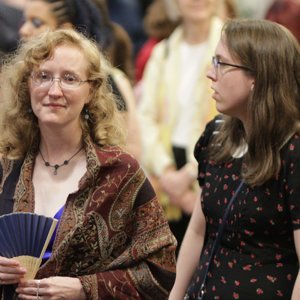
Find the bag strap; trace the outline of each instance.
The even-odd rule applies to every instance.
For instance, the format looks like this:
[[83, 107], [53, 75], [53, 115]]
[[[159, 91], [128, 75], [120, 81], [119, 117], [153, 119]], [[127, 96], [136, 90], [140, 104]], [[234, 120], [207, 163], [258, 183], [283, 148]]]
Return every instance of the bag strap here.
[[[203, 296], [205, 292], [205, 286], [208, 274], [209, 269], [211, 265], [213, 259], [220, 245], [221, 240], [225, 227], [226, 223], [230, 210], [231, 207], [236, 198], [244, 184], [244, 181], [242, 180], [239, 185], [229, 202], [224, 213], [221, 224], [219, 226], [216, 238], [214, 242], [208, 262], [204, 275], [204, 277], [201, 286], [200, 285], [199, 295], [198, 299], [202, 299]], [[188, 292], [184, 298], [184, 300], [188, 300], [189, 298]]]

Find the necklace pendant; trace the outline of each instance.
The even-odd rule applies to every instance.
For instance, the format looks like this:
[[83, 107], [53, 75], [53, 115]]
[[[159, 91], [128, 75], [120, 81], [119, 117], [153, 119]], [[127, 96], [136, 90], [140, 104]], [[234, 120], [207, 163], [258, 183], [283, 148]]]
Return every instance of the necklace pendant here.
[[54, 164], [54, 175], [57, 175], [57, 171], [60, 166], [56, 164], [55, 166]]

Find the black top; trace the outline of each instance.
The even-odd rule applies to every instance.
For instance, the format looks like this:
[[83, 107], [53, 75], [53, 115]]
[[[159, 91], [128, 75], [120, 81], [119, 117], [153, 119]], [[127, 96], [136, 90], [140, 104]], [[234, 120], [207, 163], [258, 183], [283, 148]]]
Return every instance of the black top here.
[[[222, 300], [239, 299], [246, 300], [261, 299], [265, 300], [290, 299], [295, 279], [298, 273], [299, 267], [293, 239], [293, 231], [300, 228], [300, 136], [296, 133], [281, 150], [282, 167], [278, 176], [259, 187], [252, 188], [245, 184], [234, 203], [226, 225], [219, 249], [211, 266], [207, 283], [207, 292], [204, 299], [218, 299]], [[205, 270], [204, 265], [208, 260], [211, 247], [227, 204], [240, 181], [242, 158], [232, 159], [229, 163], [217, 164], [208, 159], [207, 147], [212, 135], [216, 128], [215, 120], [208, 124], [205, 131], [197, 143], [195, 149], [195, 156], [199, 163], [199, 183], [202, 188], [202, 207], [206, 220], [206, 238], [199, 264], [192, 281], [191, 287], [196, 295]]]

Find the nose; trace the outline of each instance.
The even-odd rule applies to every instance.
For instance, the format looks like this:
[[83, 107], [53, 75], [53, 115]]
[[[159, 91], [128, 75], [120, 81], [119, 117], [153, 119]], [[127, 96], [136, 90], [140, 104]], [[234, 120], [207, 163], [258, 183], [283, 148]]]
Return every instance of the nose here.
[[207, 78], [211, 79], [212, 81], [216, 81], [217, 79], [217, 74], [215, 69], [212, 65], [208, 70], [206, 74]]
[[54, 97], [61, 97], [63, 94], [60, 84], [60, 79], [56, 78], [53, 78], [53, 80], [50, 85], [48, 93], [49, 96]]
[[28, 21], [25, 21], [21, 27], [20, 26], [19, 32], [20, 36], [24, 39], [25, 39], [31, 36], [32, 35], [31, 28], [31, 27]]

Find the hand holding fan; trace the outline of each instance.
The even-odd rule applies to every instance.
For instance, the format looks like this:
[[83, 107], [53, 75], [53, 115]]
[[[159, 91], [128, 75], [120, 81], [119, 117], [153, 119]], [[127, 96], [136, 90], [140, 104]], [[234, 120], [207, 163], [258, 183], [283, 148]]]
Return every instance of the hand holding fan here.
[[27, 273], [25, 275], [25, 279], [33, 279], [37, 272], [41, 263], [44, 254], [57, 224], [57, 220], [55, 219], [32, 213], [19, 212], [0, 216], [0, 256], [9, 258], [13, 258], [19, 261], [23, 267], [27, 269]]

